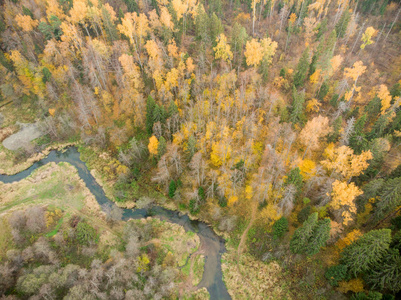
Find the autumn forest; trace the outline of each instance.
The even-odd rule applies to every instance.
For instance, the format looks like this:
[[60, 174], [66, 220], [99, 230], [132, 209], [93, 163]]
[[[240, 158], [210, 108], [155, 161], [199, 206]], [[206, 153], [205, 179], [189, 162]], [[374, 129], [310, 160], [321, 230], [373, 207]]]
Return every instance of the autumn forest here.
[[[205, 283], [208, 246], [194, 233], [152, 217], [142, 221], [124, 221], [122, 209], [141, 209], [154, 205], [162, 206], [206, 223], [225, 241], [221, 259], [221, 277], [231, 299], [400, 299], [401, 286], [401, 3], [396, 0], [2, 0], [0, 16], [0, 130], [0, 173], [10, 175], [20, 172], [55, 149], [74, 146], [113, 205], [100, 208], [72, 165], [60, 162], [45, 166], [18, 183], [0, 183], [0, 298], [9, 299], [219, 299]], [[27, 124], [31, 124], [39, 137], [11, 149], [6, 142]]]

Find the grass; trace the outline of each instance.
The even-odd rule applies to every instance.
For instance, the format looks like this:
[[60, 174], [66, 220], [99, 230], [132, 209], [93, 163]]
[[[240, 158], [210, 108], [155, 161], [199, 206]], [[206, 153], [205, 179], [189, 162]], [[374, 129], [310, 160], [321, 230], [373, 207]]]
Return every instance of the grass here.
[[57, 224], [54, 229], [49, 232], [44, 236], [48, 237], [52, 237], [57, 234], [62, 225], [63, 225], [64, 219], [68, 219], [68, 218], [70, 214], [68, 212], [66, 215], [59, 219]]
[[176, 258], [176, 263], [180, 266], [184, 266], [190, 254], [194, 252], [198, 249], [200, 245], [200, 241], [199, 237], [195, 233], [191, 231], [185, 232], [184, 228], [177, 224], [161, 221], [156, 218], [152, 219], [154, 230], [155, 232], [159, 232], [158, 237], [160, 241], [161, 246], [167, 251], [172, 252]]
[[63, 209], [73, 208], [80, 211], [84, 206], [85, 200], [88, 192], [86, 188], [82, 185], [74, 167], [66, 163], [61, 163], [57, 165], [54, 163], [50, 163], [34, 171], [28, 178], [12, 184], [6, 184], [0, 183], [0, 190], [5, 196], [0, 204], [0, 213], [20, 205], [37, 204], [53, 204]]
[[203, 255], [196, 255], [194, 259], [193, 270], [193, 280], [192, 284], [195, 286], [199, 284], [202, 279], [204, 270], [205, 259]]
[[0, 219], [0, 263], [5, 256], [8, 250], [13, 248], [13, 240], [11, 232], [10, 227], [7, 220], [4, 217]]
[[[283, 271], [277, 262], [271, 262], [267, 264], [255, 259], [250, 254], [242, 254], [238, 266], [237, 264], [236, 249], [228, 246], [228, 251], [223, 255], [222, 262], [223, 278], [226, 284], [228, 290], [231, 296], [236, 299], [284, 299], [290, 295], [287, 292], [284, 288], [286, 282], [283, 276]], [[246, 274], [246, 278], [242, 277], [241, 273]], [[239, 272], [238, 267], [240, 268], [241, 272]]]

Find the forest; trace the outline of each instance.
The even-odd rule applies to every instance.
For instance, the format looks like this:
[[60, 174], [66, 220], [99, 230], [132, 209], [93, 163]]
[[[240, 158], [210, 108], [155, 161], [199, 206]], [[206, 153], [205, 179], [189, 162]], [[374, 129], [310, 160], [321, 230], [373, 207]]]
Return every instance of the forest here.
[[[115, 205], [103, 213], [94, 211], [79, 180], [60, 186], [57, 191], [67, 191], [76, 206], [65, 207], [61, 194], [37, 181], [38, 191], [10, 195], [23, 187], [0, 185], [0, 267], [0, 299], [209, 299], [203, 293], [188, 287], [193, 275], [192, 265], [186, 276], [176, 249], [159, 246], [162, 233], [173, 229], [156, 221], [122, 221], [121, 208], [142, 208], [155, 203], [181, 212], [207, 223], [226, 241], [222, 264], [223, 280], [232, 299], [401, 299], [401, 2], [397, 0], [44, 0], [1, 0], [0, 20], [0, 142], [15, 134], [23, 123], [36, 124], [41, 136], [15, 151], [0, 145], [0, 174], [16, 173], [28, 167], [39, 153], [60, 145], [75, 145], [88, 167]], [[116, 240], [110, 244], [100, 238], [105, 230]], [[181, 233], [182, 238], [192, 238], [191, 233]], [[59, 165], [53, 172], [67, 172]], [[51, 205], [50, 198], [59, 199]]]

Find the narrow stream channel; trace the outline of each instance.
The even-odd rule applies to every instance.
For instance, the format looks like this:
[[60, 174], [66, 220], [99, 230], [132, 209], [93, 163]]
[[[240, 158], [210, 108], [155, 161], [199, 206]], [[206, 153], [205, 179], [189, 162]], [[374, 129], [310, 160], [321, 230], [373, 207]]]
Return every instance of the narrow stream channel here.
[[[199, 234], [202, 249], [204, 249], [205, 261], [204, 271], [202, 279], [198, 286], [200, 288], [205, 287], [208, 291], [210, 295], [210, 299], [231, 299], [231, 298], [222, 279], [221, 256], [226, 251], [224, 240], [216, 234], [210, 226], [203, 222], [195, 220], [190, 220], [188, 216], [177, 211], [169, 210], [159, 206], [154, 206], [149, 209], [124, 209], [123, 218], [124, 220], [145, 218], [149, 216], [156, 217], [183, 226], [186, 231], [190, 230]], [[106, 204], [111, 204], [111, 202], [106, 196], [102, 188], [96, 181], [89, 171], [84, 162], [80, 160], [80, 155], [75, 147], [69, 147], [63, 152], [53, 150], [47, 157], [35, 163], [29, 168], [21, 172], [14, 175], [0, 175], [0, 182], [9, 183], [19, 181], [27, 177], [36, 169], [50, 162], [67, 162], [77, 168], [79, 175], [83, 180], [100, 205]]]

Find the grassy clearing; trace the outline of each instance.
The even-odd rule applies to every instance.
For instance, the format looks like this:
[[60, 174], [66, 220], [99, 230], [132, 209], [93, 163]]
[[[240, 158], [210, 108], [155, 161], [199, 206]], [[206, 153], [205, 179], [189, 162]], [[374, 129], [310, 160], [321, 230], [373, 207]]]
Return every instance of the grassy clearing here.
[[202, 279], [203, 275], [204, 269], [205, 260], [204, 255], [197, 255], [192, 259], [194, 259], [193, 266], [193, 277], [192, 284], [195, 286], [199, 284]]
[[183, 295], [182, 299], [187, 300], [206, 300], [210, 299], [210, 296], [206, 288], [201, 288], [189, 294], [190, 293]]
[[62, 143], [54, 142], [41, 152], [32, 154], [28, 159], [26, 156], [21, 154], [21, 152], [8, 150], [0, 143], [0, 174], [4, 174], [11, 175], [18, 173], [30, 167], [34, 163], [42, 159], [48, 155], [51, 150], [60, 150], [66, 147], [74, 145], [76, 143]]
[[228, 290], [233, 299], [291, 299], [289, 292], [287, 292], [285, 287], [286, 283], [283, 277], [283, 270], [276, 262], [264, 263], [258, 260], [256, 260], [248, 254], [241, 255], [239, 263], [239, 267], [242, 273], [247, 275], [245, 279], [238, 270], [236, 251], [234, 248], [229, 247], [227, 251], [223, 256], [222, 263], [223, 276]]
[[97, 210], [100, 208], [93, 207], [96, 202], [94, 198], [79, 177], [75, 168], [66, 163], [54, 164], [56, 163], [49, 163], [33, 172], [29, 177], [21, 181], [9, 184], [0, 183], [0, 192], [3, 195], [0, 201], [0, 213], [11, 209], [15, 209], [22, 205], [37, 204], [52, 204], [64, 210], [74, 209], [75, 210], [80, 210], [84, 208], [85, 204], [89, 205], [88, 209]]
[[5, 219], [6, 218], [0, 218], [0, 262], [2, 262], [3, 257], [5, 257], [7, 251], [13, 248], [14, 246], [13, 240], [9, 224], [8, 223]]
[[[172, 223], [160, 220], [156, 218], [148, 218], [145, 222], [151, 222], [155, 232], [159, 232], [158, 233], [153, 241], [156, 243], [159, 243], [166, 253], [169, 251], [175, 255], [177, 266], [184, 266], [190, 254], [194, 252], [198, 249], [200, 245], [200, 241], [199, 236], [190, 231], [186, 232], [183, 227], [177, 224]], [[144, 222], [142, 221], [136, 221], [139, 222]]]

